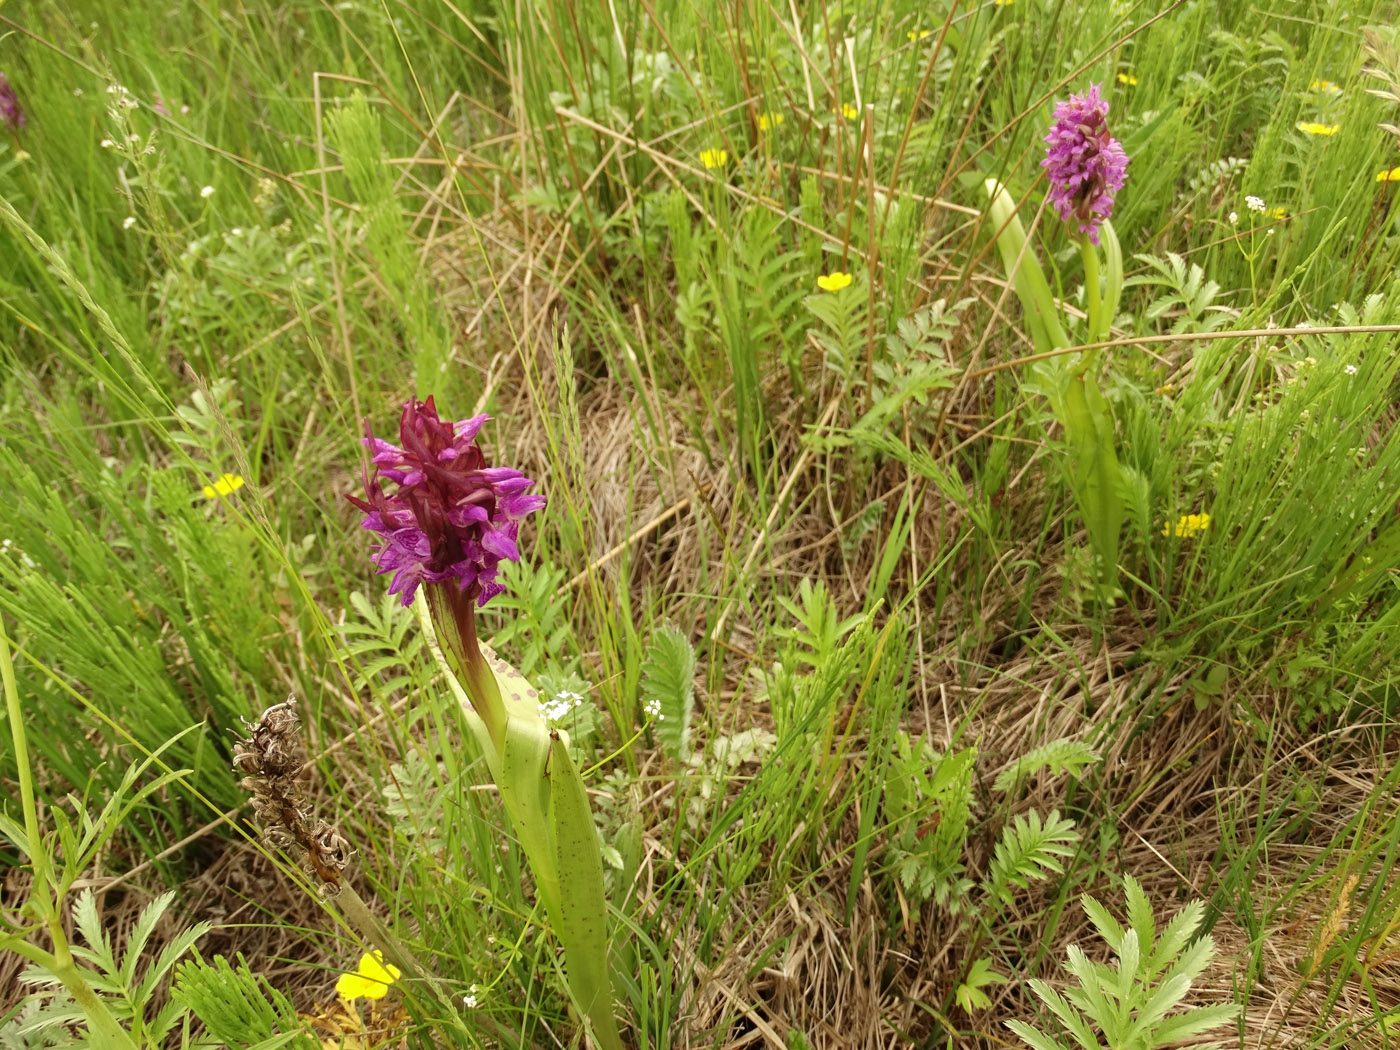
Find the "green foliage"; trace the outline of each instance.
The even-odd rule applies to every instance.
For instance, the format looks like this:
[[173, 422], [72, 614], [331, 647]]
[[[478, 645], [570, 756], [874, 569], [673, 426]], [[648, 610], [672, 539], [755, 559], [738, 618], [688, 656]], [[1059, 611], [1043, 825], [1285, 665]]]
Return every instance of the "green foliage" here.
[[1124, 287], [1144, 286], [1163, 289], [1145, 309], [1144, 315], [1147, 320], [1175, 317], [1169, 329], [1171, 334], [1213, 331], [1231, 319], [1232, 315], [1228, 307], [1214, 304], [1220, 292], [1219, 283], [1205, 279], [1205, 271], [1197, 263], [1188, 264], [1181, 255], [1169, 251], [1164, 258], [1135, 254], [1135, 259], [1150, 267], [1153, 273], [1127, 278]]
[[1119, 1050], [1152, 1050], [1181, 1043], [1233, 1021], [1240, 1009], [1232, 1004], [1185, 1008], [1174, 1013], [1214, 954], [1214, 941], [1209, 935], [1194, 937], [1205, 915], [1202, 902], [1188, 904], [1157, 934], [1151, 904], [1138, 883], [1130, 876], [1124, 878], [1129, 924], [1125, 930], [1096, 899], [1085, 895], [1081, 901], [1096, 929], [1119, 959], [1115, 967], [1092, 962], [1077, 945], [1070, 945], [1066, 969], [1076, 983], [1062, 994], [1042, 980], [1031, 980], [1032, 990], [1057, 1018], [1071, 1038], [1054, 1037], [1022, 1021], [1010, 1020], [1005, 1024], [1035, 1050], [1063, 1050], [1101, 1046], [1099, 1032], [1108, 1045]]
[[415, 621], [411, 610], [403, 606], [398, 596], [385, 592], [376, 609], [365, 594], [356, 592], [350, 595], [350, 603], [357, 615], [353, 618], [347, 617], [337, 626], [345, 643], [346, 656], [351, 659], [359, 687], [387, 695], [394, 695], [424, 683], [422, 663], [423, 638], [415, 629]]
[[66, 993], [56, 992], [46, 996], [30, 995], [0, 1023], [0, 1047], [4, 1050], [69, 1050], [87, 1046], [86, 1037], [74, 1034], [71, 1029], [82, 1022], [83, 1015], [81, 1010]]
[[900, 884], [917, 903], [929, 899], [956, 916], [969, 906], [967, 895], [973, 884], [963, 876], [972, 802], [972, 779], [977, 750], [971, 749], [940, 755], [923, 739], [916, 742], [901, 732], [896, 738], [896, 755], [889, 768], [884, 786], [887, 822], [896, 832], [889, 852]]
[[951, 388], [959, 371], [949, 360], [945, 347], [959, 326], [959, 315], [972, 300], [965, 299], [951, 305], [940, 299], [898, 322], [896, 331], [885, 337], [885, 353], [875, 360], [870, 395], [871, 405], [854, 427], [855, 434], [880, 431], [890, 426], [903, 409], [909, 408], [916, 433], [928, 433], [933, 429], [938, 407], [929, 401], [932, 392]]
[[814, 337], [823, 350], [826, 366], [848, 383], [853, 382], [864, 361], [864, 350], [867, 335], [863, 307], [866, 303], [867, 289], [863, 280], [854, 277], [850, 284], [838, 290], [807, 295], [803, 301], [807, 309], [821, 324], [821, 328], [814, 332]]
[[392, 169], [384, 161], [380, 118], [361, 92], [357, 91], [341, 106], [332, 110], [326, 117], [327, 134], [343, 160], [345, 174], [359, 202], [365, 231], [365, 244], [378, 264], [379, 272], [392, 293], [390, 298], [414, 350], [416, 386], [419, 397], [426, 397], [441, 384], [452, 342], [434, 305], [430, 287], [424, 279], [404, 229]]
[[571, 652], [568, 607], [560, 598], [565, 571], [542, 559], [532, 564], [525, 561], [501, 563], [499, 579], [506, 588], [481, 614], [482, 632], [499, 651], [509, 654], [522, 674], [531, 675], [546, 671], [557, 674], [577, 670], [578, 660]]
[[991, 1006], [991, 999], [983, 989], [991, 985], [1008, 983], [1007, 977], [992, 970], [992, 963], [984, 958], [978, 958], [972, 963], [955, 993], [955, 1000], [958, 1006], [969, 1014]]
[[841, 640], [861, 622], [862, 616], [856, 615], [842, 619], [834, 601], [824, 581], [805, 578], [799, 583], [796, 601], [781, 595], [775, 597], [780, 607], [797, 621], [796, 626], [782, 626], [776, 632], [778, 638], [788, 641], [792, 658], [801, 664], [816, 668], [826, 665], [834, 655]]
[[[1114, 812], [1152, 815], [1147, 838], [1185, 849], [1256, 944], [1306, 889], [1278, 866], [1302, 850], [1319, 871], [1383, 863], [1397, 848], [1382, 783], [1314, 823], [1308, 785], [1384, 750], [1376, 735], [1400, 700], [1395, 367], [1391, 333], [1292, 334], [1293, 323], [1389, 323], [1400, 236], [1395, 150], [1400, 62], [1381, 2], [959, 4], [956, 13], [908, 5], [495, 5], [252, 3], [222, 9], [34, 0], [0, 58], [30, 122], [0, 143], [0, 240], [0, 613], [11, 634], [36, 773], [25, 782], [10, 744], [0, 745], [0, 779], [37, 792], [42, 850], [7, 807], [5, 849], [54, 859], [58, 886], [156, 856], [244, 799], [228, 766], [236, 719], [296, 692], [334, 795], [322, 801], [359, 849], [355, 881], [455, 990], [493, 982], [466, 1023], [450, 1004], [412, 1004], [417, 1032], [514, 1049], [580, 1042], [519, 853], [460, 722], [341, 496], [357, 488], [364, 418], [379, 431], [410, 392], [434, 393], [448, 413], [491, 412], [488, 462], [521, 465], [550, 497], [477, 626], [533, 683], [605, 814], [624, 1019], [640, 1047], [724, 1041], [747, 1029], [734, 1010], [693, 1013], [696, 972], [760, 973], [773, 1032], [820, 1042], [819, 1004], [782, 988], [803, 979], [802, 933], [765, 939], [767, 925], [841, 910], [883, 958], [882, 1002], [900, 1003], [917, 968], [944, 994], [899, 1031], [918, 1044], [967, 1041], [959, 1012], [987, 1011], [1000, 977], [1036, 973], [1066, 892], [1112, 873]], [[1054, 99], [1100, 82], [1133, 165], [1114, 214], [1142, 290], [1085, 324], [1100, 283], [1044, 201], [1040, 141]], [[1039, 692], [1036, 726], [1092, 718], [1094, 745], [1134, 763], [1058, 804], [1093, 835], [1071, 860], [1068, 821], [1017, 811], [1028, 783], [1092, 774], [1088, 745], [1057, 740], [978, 772], [965, 733], [1015, 720]], [[1223, 733], [1230, 781], [1219, 842], [1179, 832], [1164, 734]], [[210, 1046], [302, 1041], [286, 1003], [250, 972], [271, 964], [247, 928], [249, 965], [207, 973], [207, 999], [236, 983], [243, 1002]], [[1347, 1005], [1393, 908], [1381, 881], [1309, 981]], [[1072, 357], [1025, 362], [1113, 323], [1113, 345], [1088, 372], [1079, 428], [1062, 429]], [[38, 986], [0, 1045], [59, 1043], [76, 1006]], [[143, 877], [180, 885], [230, 831], [227, 823], [158, 860]], [[1374, 1017], [1294, 1013], [1318, 1050], [1373, 1035]], [[192, 772], [143, 794], [127, 764], [182, 733], [159, 760]], [[621, 539], [617, 588], [569, 581]], [[1092, 601], [1110, 562], [1122, 573], [1113, 615]], [[664, 640], [668, 618], [684, 623], [706, 660]], [[1242, 996], [1270, 969], [1264, 957], [1241, 960]], [[224, 471], [246, 481], [225, 499], [200, 495]], [[842, 292], [816, 292], [817, 275], [852, 272]], [[1206, 513], [1209, 529], [1175, 536], [1179, 516]], [[1095, 684], [1099, 660], [1117, 684], [1107, 709]], [[141, 954], [159, 960], [173, 905]], [[689, 712], [698, 671], [708, 703], [703, 725]], [[946, 952], [923, 950], [929, 908]], [[1264, 196], [1271, 214], [1253, 219], [1243, 194]], [[1340, 125], [1335, 137], [1298, 131], [1311, 120]], [[1060, 895], [1032, 890], [1064, 868]], [[1196, 338], [1273, 327], [1270, 337]], [[667, 716], [636, 732], [647, 704]]]
[[212, 964], [201, 960], [185, 962], [176, 972], [172, 989], [172, 1000], [201, 1020], [206, 1031], [208, 1044], [244, 1050], [274, 1050], [285, 1047], [295, 1050], [314, 1050], [319, 1044], [298, 1019], [294, 1005], [263, 976], [254, 974], [240, 953], [236, 969], [224, 956], [215, 956]]
[[[93, 890], [85, 889], [77, 896], [72, 912], [75, 925], [87, 944], [71, 944], [72, 956], [94, 967], [88, 982], [91, 988], [105, 999], [107, 1007], [119, 1021], [126, 1021], [137, 1044], [159, 1045], [171, 1034], [186, 1010], [177, 1000], [164, 1003], [151, 1017], [148, 1010], [177, 962], [213, 925], [208, 922], [199, 922], [163, 939], [158, 951], [145, 955], [146, 945], [176, 896], [173, 890], [152, 899], [140, 912], [119, 958], [100, 914]], [[48, 987], [60, 987], [60, 976], [37, 965], [20, 976], [23, 983]]]
[[1044, 819], [1035, 810], [1014, 817], [998, 842], [982, 888], [989, 898], [1008, 905], [1011, 901], [1013, 888], [1027, 889], [1031, 880], [1043, 880], [1051, 875], [1065, 873], [1062, 859], [1074, 856], [1079, 839], [1073, 821], [1059, 817], [1058, 811], [1053, 810]]
[[1046, 743], [1027, 752], [999, 774], [993, 784], [994, 791], [1011, 791], [1020, 785], [1022, 781], [1043, 769], [1048, 769], [1051, 776], [1059, 776], [1065, 772], [1076, 777], [1081, 771], [1099, 760], [1099, 754], [1083, 741], [1067, 738], [1061, 738]]
[[642, 669], [641, 692], [644, 709], [655, 717], [655, 729], [658, 740], [673, 758], [683, 761], [689, 756], [690, 727], [694, 702], [695, 653], [686, 635], [673, 625], [663, 625], [654, 631]]

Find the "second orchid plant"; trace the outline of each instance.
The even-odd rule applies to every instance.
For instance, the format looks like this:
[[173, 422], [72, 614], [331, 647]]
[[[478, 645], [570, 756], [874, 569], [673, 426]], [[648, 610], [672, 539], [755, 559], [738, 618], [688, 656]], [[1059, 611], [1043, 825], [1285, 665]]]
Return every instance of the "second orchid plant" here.
[[489, 466], [476, 438], [489, 416], [479, 415], [458, 421], [442, 420], [431, 397], [404, 405], [397, 445], [368, 434], [372, 472], [366, 480], [366, 498], [349, 498], [366, 515], [362, 526], [378, 535], [381, 545], [373, 557], [381, 573], [393, 573], [390, 591], [414, 609], [482, 751], [534, 875], [537, 894], [564, 950], [566, 979], [572, 998], [602, 1050], [620, 1050], [622, 1045], [614, 1013], [609, 957], [607, 910], [600, 850], [584, 784], [561, 732], [551, 729], [528, 682], [478, 639], [474, 611], [504, 589], [495, 579], [501, 560], [519, 560], [517, 537], [521, 521], [545, 506], [545, 497], [527, 492], [535, 483], [513, 468]]
[[[1064, 222], [1074, 225], [1084, 270], [1086, 322], [1084, 344], [1106, 341], [1123, 287], [1122, 252], [1110, 219], [1116, 195], [1125, 182], [1129, 158], [1120, 143], [1110, 133], [1107, 121], [1109, 106], [1096, 84], [1057, 105], [1042, 164], [1049, 181], [1048, 203]], [[1112, 415], [1096, 380], [1097, 350], [1084, 350], [1068, 361], [1056, 356], [1041, 366], [1052, 410], [1063, 427], [1070, 458], [1069, 483], [1084, 518], [1097, 567], [1096, 581], [1104, 601], [1111, 602], [1118, 592], [1118, 546], [1123, 517], [1120, 468], [1114, 442]], [[1072, 347], [1048, 283], [1016, 212], [1016, 205], [1005, 187], [993, 178], [985, 183], [990, 202], [988, 212], [996, 234], [999, 253], [1023, 308], [1037, 354], [1044, 354]]]

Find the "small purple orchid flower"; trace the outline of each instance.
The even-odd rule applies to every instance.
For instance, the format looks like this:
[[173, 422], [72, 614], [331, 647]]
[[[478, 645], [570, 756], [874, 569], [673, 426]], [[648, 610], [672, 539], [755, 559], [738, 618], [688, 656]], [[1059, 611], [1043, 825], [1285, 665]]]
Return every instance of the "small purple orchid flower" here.
[[505, 588], [495, 581], [501, 560], [519, 561], [518, 530], [524, 518], [546, 505], [545, 496], [525, 492], [535, 483], [512, 467], [490, 467], [475, 439], [490, 416], [479, 415], [455, 422], [440, 420], [432, 396], [423, 401], [411, 400], [404, 405], [399, 427], [400, 446], [368, 433], [362, 442], [370, 449], [373, 474], [366, 477], [366, 498], [346, 497], [365, 514], [363, 527], [378, 534], [383, 544], [373, 555], [380, 573], [394, 573], [389, 593], [399, 594], [405, 607], [411, 604], [419, 587], [423, 585], [434, 624], [458, 675], [494, 737], [504, 733], [504, 713], [495, 679], [479, 649], [473, 612]]
[[1100, 94], [1100, 85], [1092, 84], [1086, 93], [1058, 103], [1054, 114], [1055, 122], [1046, 138], [1047, 154], [1041, 165], [1047, 172], [1050, 183], [1049, 201], [1065, 222], [1076, 221], [1080, 233], [1086, 234], [1094, 245], [1099, 245], [1099, 225], [1112, 215], [1115, 195], [1124, 183], [1129, 159], [1120, 142], [1112, 137], [1105, 122], [1110, 107]]
[[4, 124], [11, 132], [16, 134], [27, 125], [27, 119], [20, 106], [17, 93], [4, 74], [0, 72], [0, 123]]

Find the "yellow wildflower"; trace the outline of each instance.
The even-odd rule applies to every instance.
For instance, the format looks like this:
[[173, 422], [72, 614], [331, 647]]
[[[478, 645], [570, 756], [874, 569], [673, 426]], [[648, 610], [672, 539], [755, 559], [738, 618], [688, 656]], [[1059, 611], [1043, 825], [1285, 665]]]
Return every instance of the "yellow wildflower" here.
[[830, 275], [822, 275], [817, 278], [817, 285], [822, 291], [834, 292], [842, 290], [852, 283], [852, 274], [834, 270]]
[[341, 998], [348, 1000], [360, 998], [379, 999], [385, 996], [389, 985], [398, 979], [401, 972], [395, 965], [384, 963], [382, 953], [376, 951], [362, 955], [356, 973], [344, 973], [337, 980], [336, 989]]
[[210, 499], [228, 496], [245, 485], [244, 478], [236, 474], [224, 473], [211, 485], [204, 486], [202, 490], [203, 495]]
[[1162, 530], [1162, 535], [1167, 536], [1189, 537], [1206, 530], [1212, 517], [1207, 513], [1183, 515], [1174, 525], [1165, 525]]
[[994, 5], [999, 7], [1004, 6], [1009, 6], [1014, 3], [1014, 0], [994, 0]]
[[931, 34], [931, 30], [927, 29], [919, 29], [917, 30], [909, 30], [906, 35], [908, 40], [912, 42], [926, 38]]
[[1343, 93], [1340, 86], [1330, 80], [1322, 79], [1316, 79], [1311, 82], [1309, 90], [1314, 93], [1332, 96], [1337, 96]]
[[759, 130], [764, 132], [768, 131], [784, 122], [785, 117], [782, 113], [772, 112], [763, 113], [758, 116], [758, 126]]
[[1295, 126], [1301, 131], [1310, 135], [1333, 136], [1340, 130], [1340, 125], [1326, 125], [1315, 122], [1298, 122]]
[[1117, 74], [1117, 80], [1124, 85], [1135, 86], [1139, 83], [1138, 79], [1134, 74], [1121, 72]]
[[1282, 220], [1288, 216], [1286, 209], [1280, 206], [1269, 209], [1264, 213], [1267, 217], [1277, 220]]
[[1172, 383], [1168, 382], [1154, 389], [1154, 393], [1164, 396], [1171, 396], [1176, 393], [1176, 386]]
[[1383, 170], [1377, 173], [1375, 182], [1400, 182], [1400, 166], [1389, 170]]
[[858, 118], [860, 114], [856, 106], [850, 103], [843, 103], [840, 108], [840, 113], [846, 120], [854, 120]]
[[701, 151], [700, 158], [704, 166], [708, 170], [722, 167], [728, 162], [728, 155], [727, 150], [716, 148]]

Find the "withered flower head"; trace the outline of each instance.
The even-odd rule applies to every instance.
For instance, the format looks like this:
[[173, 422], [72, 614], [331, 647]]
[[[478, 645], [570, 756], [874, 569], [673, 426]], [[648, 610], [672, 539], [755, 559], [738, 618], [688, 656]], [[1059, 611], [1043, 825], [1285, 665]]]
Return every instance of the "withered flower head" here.
[[293, 698], [267, 709], [256, 723], [244, 723], [249, 736], [234, 743], [234, 769], [245, 776], [239, 785], [251, 792], [254, 811], [269, 845], [288, 850], [301, 862], [307, 875], [318, 878], [322, 894], [330, 897], [339, 891], [341, 877], [352, 853], [349, 843], [326, 821], [317, 819], [312, 829], [313, 813], [304, 796], [300, 781], [305, 764], [298, 731], [299, 721]]

